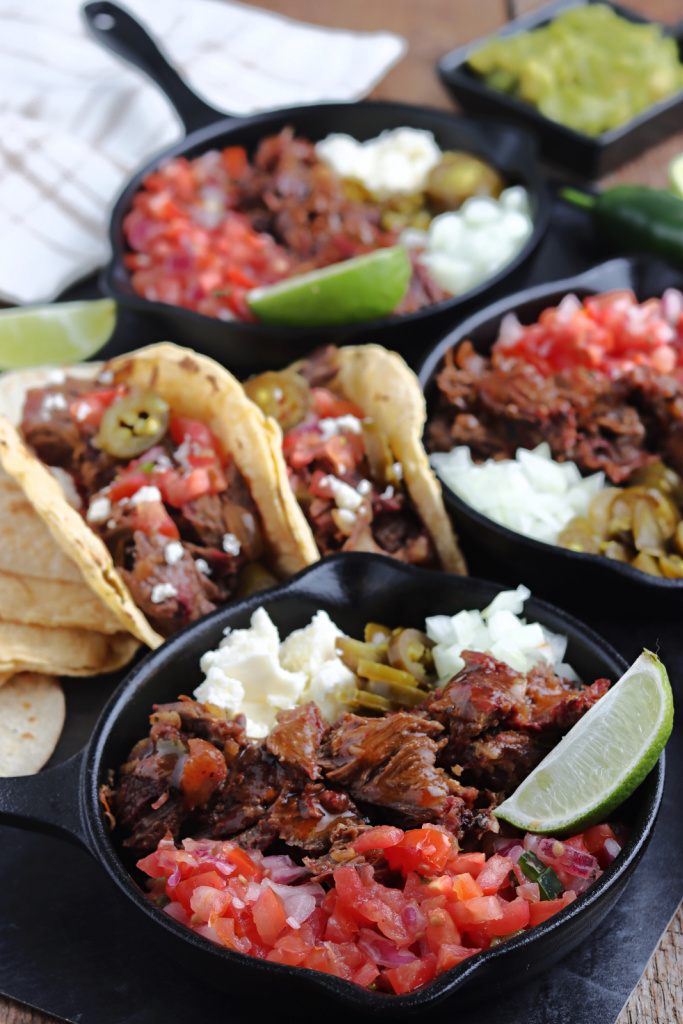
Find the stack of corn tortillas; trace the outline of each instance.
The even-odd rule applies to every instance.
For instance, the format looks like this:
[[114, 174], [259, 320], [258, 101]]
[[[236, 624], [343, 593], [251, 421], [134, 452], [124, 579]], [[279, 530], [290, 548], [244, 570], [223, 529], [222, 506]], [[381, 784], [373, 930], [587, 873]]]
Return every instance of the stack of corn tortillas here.
[[62, 550], [15, 481], [0, 470], [0, 776], [23, 775], [38, 771], [51, 755], [62, 729], [65, 711], [60, 675], [84, 676], [113, 671], [128, 663], [139, 646], [138, 640], [122, 630], [118, 619], [84, 582], [78, 567]]

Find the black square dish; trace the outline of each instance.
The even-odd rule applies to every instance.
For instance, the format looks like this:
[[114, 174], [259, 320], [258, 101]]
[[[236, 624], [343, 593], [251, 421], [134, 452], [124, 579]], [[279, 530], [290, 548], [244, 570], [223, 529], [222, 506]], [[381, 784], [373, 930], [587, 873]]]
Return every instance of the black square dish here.
[[[437, 64], [438, 75], [465, 111], [475, 115], [493, 115], [533, 131], [537, 135], [542, 156], [550, 162], [585, 179], [597, 179], [677, 131], [683, 122], [683, 90], [647, 108], [628, 122], [594, 137], [576, 131], [546, 117], [531, 104], [488, 86], [467, 65], [468, 57], [482, 45], [483, 39], [478, 39], [446, 54]], [[576, 0], [558, 0], [531, 13], [512, 21], [496, 34], [507, 37], [544, 26], [565, 9], [578, 6]], [[614, 12], [632, 22], [660, 24], [665, 34], [674, 36], [678, 43], [679, 55], [683, 54], [683, 22], [672, 27], [656, 22], [617, 4], [608, 3]], [[591, 3], [605, 0], [586, 0]]]

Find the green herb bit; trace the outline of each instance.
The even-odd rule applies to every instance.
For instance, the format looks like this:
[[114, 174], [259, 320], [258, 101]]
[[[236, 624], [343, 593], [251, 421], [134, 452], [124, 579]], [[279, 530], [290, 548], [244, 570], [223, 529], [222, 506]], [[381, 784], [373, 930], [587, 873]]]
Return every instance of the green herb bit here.
[[493, 936], [490, 943], [490, 948], [501, 944], [517, 936], [524, 934], [525, 929], [520, 929], [506, 935], [498, 936]]
[[162, 909], [168, 905], [171, 901], [169, 897], [165, 893], [161, 893], [151, 898], [153, 903], [154, 902], [156, 906]]
[[526, 877], [533, 882], [538, 882], [540, 878], [546, 870], [546, 866], [532, 851], [527, 851], [519, 857], [518, 864]]
[[520, 884], [515, 872], [511, 869], [509, 873], [509, 880], [511, 885], [516, 888]]
[[150, 473], [154, 471], [155, 467], [155, 463], [152, 461], [148, 461], [140, 465], [141, 470], [146, 473]]
[[562, 885], [555, 871], [552, 867], [547, 867], [537, 880], [539, 887], [541, 901], [548, 900], [552, 900], [560, 896], [564, 890]]

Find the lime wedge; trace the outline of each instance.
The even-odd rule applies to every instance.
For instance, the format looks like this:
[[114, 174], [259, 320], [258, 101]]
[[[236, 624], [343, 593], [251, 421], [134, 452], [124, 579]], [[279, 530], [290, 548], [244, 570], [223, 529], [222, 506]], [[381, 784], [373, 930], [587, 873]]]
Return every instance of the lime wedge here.
[[395, 246], [378, 250], [308, 273], [292, 277], [273, 285], [255, 288], [248, 293], [247, 299], [252, 312], [262, 322], [271, 325], [299, 327], [319, 327], [351, 323], [386, 316], [394, 310], [407, 290], [412, 271], [410, 260], [405, 247]]
[[671, 189], [678, 197], [683, 198], [683, 152], [671, 160], [668, 170]]
[[0, 369], [11, 369], [48, 364], [55, 365], [81, 361], [91, 356], [101, 349], [113, 333], [116, 317], [116, 303], [111, 299], [105, 299], [13, 308], [0, 310]]
[[495, 815], [525, 831], [555, 834], [577, 830], [604, 819], [632, 793], [655, 764], [671, 732], [673, 723], [673, 697], [666, 669], [655, 655], [645, 650], [623, 676], [579, 721], [520, 785], [515, 792], [494, 811]]

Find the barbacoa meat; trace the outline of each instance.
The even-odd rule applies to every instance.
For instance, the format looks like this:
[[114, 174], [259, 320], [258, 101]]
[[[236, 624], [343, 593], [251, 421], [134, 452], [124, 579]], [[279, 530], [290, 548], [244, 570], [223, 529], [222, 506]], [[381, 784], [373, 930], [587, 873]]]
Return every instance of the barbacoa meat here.
[[603, 470], [611, 483], [620, 484], [649, 463], [664, 457], [679, 473], [683, 472], [683, 386], [677, 378], [658, 373], [650, 367], [638, 366], [614, 380], [601, 373], [543, 374], [527, 362], [495, 352], [490, 360], [477, 354], [468, 340], [453, 353], [449, 352], [437, 380], [439, 398], [425, 435], [429, 451], [447, 451], [458, 445], [468, 445], [475, 460], [513, 458], [518, 447], [531, 449], [546, 440], [556, 461], [574, 461], [584, 475]]
[[[115, 785], [103, 793], [126, 846], [140, 855], [151, 851], [168, 830], [176, 841], [185, 837], [231, 839], [246, 848], [279, 852], [285, 847], [302, 861], [316, 878], [326, 878], [343, 863], [384, 863], [378, 850], [358, 856], [350, 845], [361, 832], [380, 823], [411, 829], [430, 823], [447, 828], [465, 847], [486, 832], [499, 830], [492, 809], [521, 782], [575, 721], [605, 693], [610, 683], [601, 679], [586, 687], [555, 675], [548, 666], [539, 665], [524, 675], [484, 653], [465, 651], [465, 667], [442, 689], [435, 690], [417, 708], [368, 719], [348, 712], [328, 727], [313, 702], [278, 714], [277, 724], [264, 741], [248, 740], [241, 715], [229, 722], [216, 710], [188, 699], [155, 708], [149, 736], [136, 744]], [[187, 785], [202, 786], [201, 766], [213, 748], [219, 770], [206, 799], [197, 804]]]

